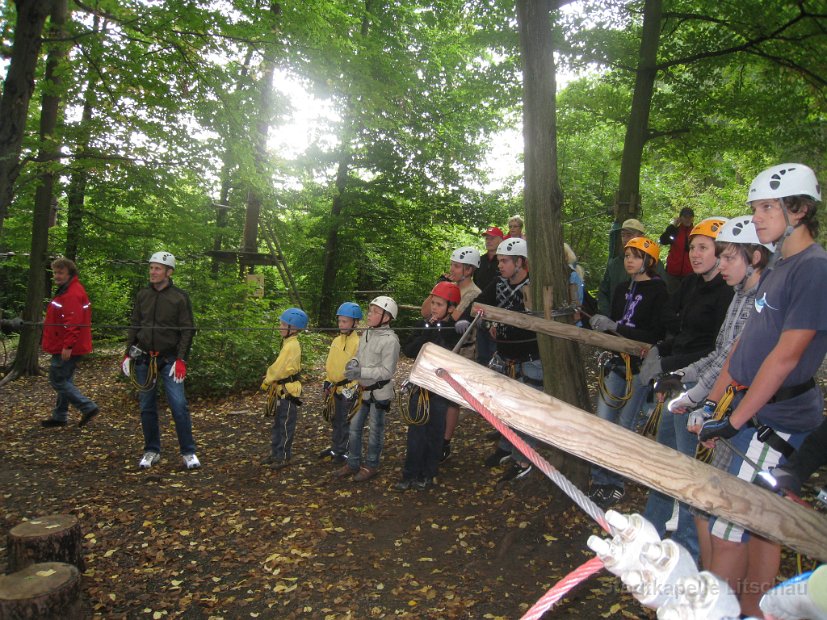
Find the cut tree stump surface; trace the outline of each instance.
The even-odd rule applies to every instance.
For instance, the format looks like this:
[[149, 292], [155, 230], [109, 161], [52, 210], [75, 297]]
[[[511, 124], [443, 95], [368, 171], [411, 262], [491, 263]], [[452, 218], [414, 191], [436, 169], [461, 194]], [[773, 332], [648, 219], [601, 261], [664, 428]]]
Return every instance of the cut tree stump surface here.
[[55, 618], [74, 620], [84, 617], [80, 602], [80, 593], [81, 575], [77, 568], [71, 564], [56, 562], [46, 562], [33, 564], [12, 574], [0, 576], [0, 620], [48, 619]]
[[37, 518], [21, 523], [10, 530], [8, 536], [8, 572], [12, 573], [38, 562], [65, 562], [76, 566], [80, 572], [85, 571], [80, 524], [74, 515], [56, 514]]

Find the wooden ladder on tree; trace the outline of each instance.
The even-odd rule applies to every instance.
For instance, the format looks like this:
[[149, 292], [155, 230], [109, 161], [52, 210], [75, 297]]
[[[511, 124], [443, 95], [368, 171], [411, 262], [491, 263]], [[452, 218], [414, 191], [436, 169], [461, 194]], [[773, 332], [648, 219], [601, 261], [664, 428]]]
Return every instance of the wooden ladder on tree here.
[[284, 257], [279, 241], [274, 229], [266, 219], [262, 218], [260, 221], [260, 228], [263, 237], [269, 249], [273, 262], [276, 267], [287, 290], [290, 302], [304, 310], [299, 293]]

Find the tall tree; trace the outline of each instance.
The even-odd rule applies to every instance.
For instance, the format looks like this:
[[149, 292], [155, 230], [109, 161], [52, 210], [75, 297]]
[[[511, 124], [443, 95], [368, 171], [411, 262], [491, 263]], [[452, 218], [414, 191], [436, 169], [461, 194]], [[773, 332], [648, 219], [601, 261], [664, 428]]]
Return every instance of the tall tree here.
[[0, 244], [2, 244], [2, 236], [4, 223], [13, 194], [13, 186], [19, 172], [19, 159], [25, 131], [30, 99], [34, 89], [34, 75], [39, 56], [42, 41], [41, 36], [44, 24], [52, 9], [53, 0], [15, 0], [17, 16], [11, 57], [0, 101]]
[[[556, 99], [556, 72], [553, 53], [555, 48], [551, 28], [551, 13], [555, 5], [554, 0], [517, 0], [517, 7], [523, 74], [523, 109], [524, 163], [524, 200], [530, 264], [531, 287], [534, 309], [542, 311], [544, 307], [544, 290], [552, 288], [554, 306], [568, 304], [568, 280], [563, 252], [562, 219], [563, 198], [557, 171]], [[578, 345], [570, 341], [538, 335], [541, 359], [543, 363], [545, 391], [583, 410], [590, 410], [584, 367]], [[585, 481], [587, 469], [581, 462], [567, 462], [567, 473], [579, 482]]]
[[48, 234], [50, 214], [54, 197], [54, 185], [57, 174], [56, 166], [59, 162], [61, 143], [57, 135], [57, 131], [61, 100], [61, 66], [66, 56], [65, 27], [68, 10], [68, 0], [53, 0], [49, 32], [51, 41], [47, 58], [40, 118], [40, 147], [37, 160], [40, 170], [35, 199], [26, 306], [24, 312], [25, 325], [21, 335], [12, 369], [7, 378], [11, 380], [18, 376], [38, 373], [38, 347], [41, 330], [35, 326], [42, 316], [46, 267], [48, 260]]

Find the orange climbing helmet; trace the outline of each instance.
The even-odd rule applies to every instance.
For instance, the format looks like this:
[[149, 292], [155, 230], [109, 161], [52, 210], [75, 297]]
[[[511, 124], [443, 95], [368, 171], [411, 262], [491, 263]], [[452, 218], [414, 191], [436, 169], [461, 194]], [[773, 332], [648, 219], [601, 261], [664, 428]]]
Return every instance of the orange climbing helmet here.
[[718, 217], [709, 217], [698, 223], [691, 231], [689, 236], [690, 238], [695, 235], [701, 235], [716, 239], [724, 224], [728, 221], [726, 218]]
[[624, 248], [636, 248], [652, 258], [655, 264], [659, 260], [660, 246], [653, 240], [647, 237], [641, 236], [633, 238], [625, 244]]
[[430, 294], [447, 300], [449, 304], [455, 305], [455, 306], [459, 304], [461, 297], [460, 288], [452, 282], [443, 281], [436, 283]]

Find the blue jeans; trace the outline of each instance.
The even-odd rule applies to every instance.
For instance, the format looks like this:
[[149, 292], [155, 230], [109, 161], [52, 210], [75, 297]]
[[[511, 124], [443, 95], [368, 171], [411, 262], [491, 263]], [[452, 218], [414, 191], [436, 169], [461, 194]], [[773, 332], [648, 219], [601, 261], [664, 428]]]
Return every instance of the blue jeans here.
[[[175, 358], [162, 358], [158, 357], [158, 379], [155, 385], [144, 391], [139, 391], [139, 398], [141, 413], [141, 421], [144, 438], [144, 451], [152, 451], [160, 454], [161, 449], [160, 428], [157, 407], [157, 396], [160, 382], [163, 382], [167, 402], [171, 410], [176, 429], [181, 454], [195, 454], [196, 448], [192, 433], [192, 427], [190, 415], [184, 389], [184, 383], [176, 383], [169, 373], [175, 362]], [[137, 381], [141, 384], [146, 383], [149, 365], [146, 360], [139, 360], [134, 366]]]
[[[418, 425], [408, 424], [405, 461], [402, 472], [404, 480], [416, 480], [431, 479], [436, 477], [443, 445], [446, 421], [446, 412], [451, 402], [433, 393], [429, 393], [429, 414], [428, 421], [424, 424]], [[421, 396], [422, 389], [414, 389], [410, 397], [410, 410], [414, 411]]]
[[[664, 406], [658, 428], [656, 439], [661, 444], [677, 450], [686, 456], [694, 457], [698, 443], [698, 436], [686, 429], [688, 414], [678, 415], [672, 413]], [[672, 517], [675, 501], [672, 497], [656, 491], [650, 490], [643, 516], [653, 524], [659, 535], [663, 538], [666, 532], [666, 524]], [[673, 541], [682, 545], [688, 550], [697, 563], [700, 555], [697, 531], [694, 518], [689, 509], [688, 505], [678, 502], [678, 527], [671, 537]]]
[[362, 437], [364, 425], [367, 419], [370, 428], [367, 451], [365, 461], [365, 465], [372, 468], [378, 468], [384, 441], [385, 415], [390, 406], [390, 400], [382, 401], [364, 401], [359, 410], [350, 421], [348, 456], [348, 465], [353, 469], [358, 469], [361, 464]]
[[491, 337], [487, 329], [486, 330], [482, 324], [477, 330], [476, 357], [476, 361], [486, 367], [496, 351], [496, 343]]
[[[597, 405], [597, 417], [615, 423], [628, 430], [634, 431], [636, 421], [640, 411], [644, 404], [650, 388], [641, 384], [637, 375], [633, 375], [630, 387], [632, 393], [629, 399], [623, 404], [619, 398], [625, 395], [627, 387], [625, 377], [619, 375], [615, 372], [610, 372], [605, 376], [604, 383], [607, 391], [612, 397], [605, 401], [603, 394], [599, 395]], [[597, 485], [609, 485], [624, 488], [624, 481], [621, 476], [601, 467], [594, 465], [591, 470], [592, 484]], [[603, 372], [602, 368], [599, 372]]]
[[292, 446], [297, 420], [297, 405], [295, 401], [287, 398], [282, 398], [279, 401], [271, 430], [271, 455], [277, 460], [290, 459], [292, 454]]
[[98, 408], [94, 402], [82, 394], [72, 381], [77, 362], [80, 356], [72, 357], [64, 361], [59, 354], [52, 354], [49, 371], [49, 381], [52, 388], [57, 392], [56, 401], [52, 414], [52, 419], [66, 422], [68, 418], [68, 412], [69, 404], [73, 405], [83, 413], [87, 413]]

